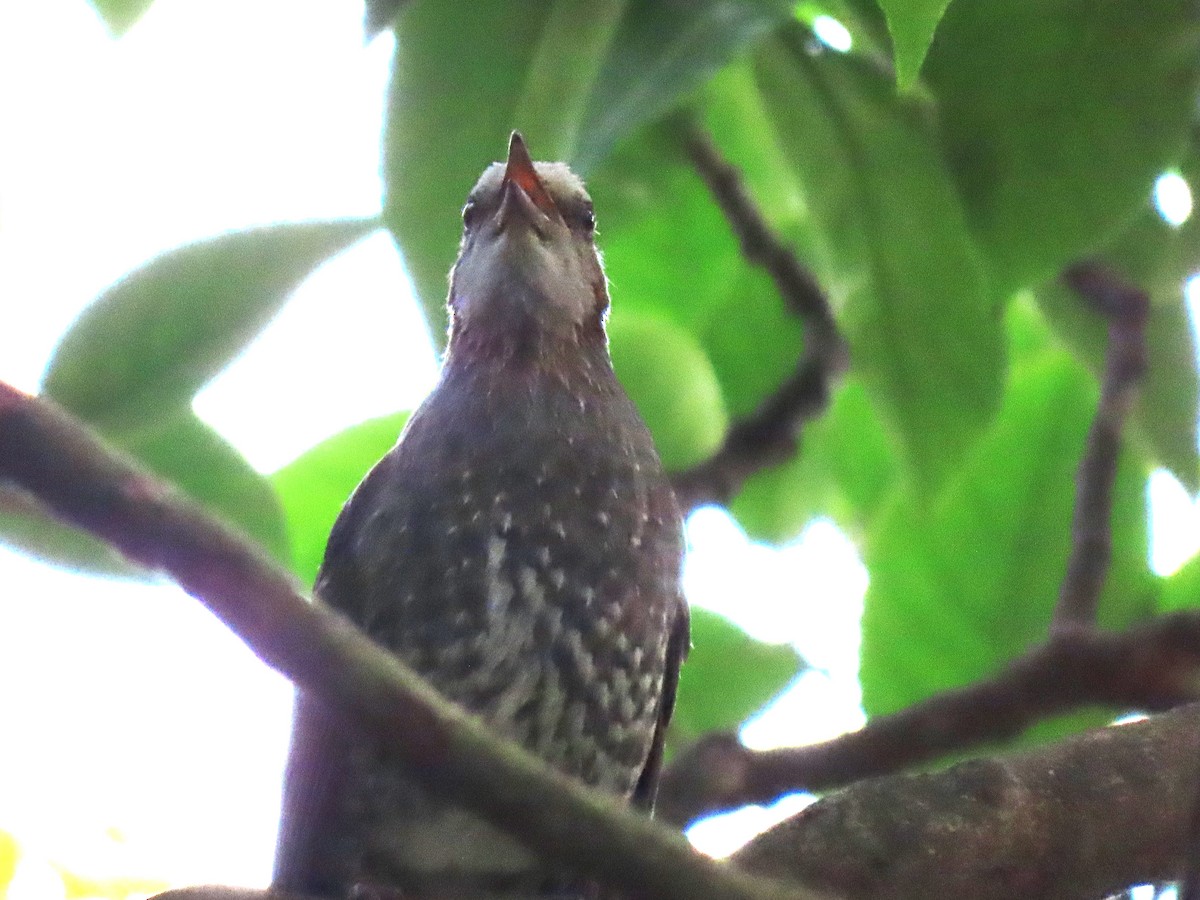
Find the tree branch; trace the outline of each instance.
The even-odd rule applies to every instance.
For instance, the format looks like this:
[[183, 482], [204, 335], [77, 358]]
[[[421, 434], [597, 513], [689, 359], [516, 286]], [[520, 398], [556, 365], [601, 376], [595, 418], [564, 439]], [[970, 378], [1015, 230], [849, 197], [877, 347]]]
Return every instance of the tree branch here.
[[706, 502], [729, 503], [750, 476], [762, 469], [786, 461], [796, 452], [800, 428], [827, 408], [833, 380], [848, 368], [848, 349], [837, 328], [827, 300], [815, 278], [771, 230], [746, 189], [736, 169], [722, 158], [710, 136], [694, 124], [680, 126], [683, 146], [723, 212], [748, 261], [763, 268], [770, 275], [786, 305], [804, 322], [804, 349], [795, 371], [752, 415], [732, 425], [722, 445], [712, 457], [687, 470], [674, 474], [672, 481], [681, 506], [686, 512]]
[[[243, 636], [268, 663], [357, 716], [435, 789], [453, 796], [562, 863], [617, 886], [665, 898], [813, 896], [711, 862], [690, 851], [681, 838], [548, 770], [527, 754], [492, 737], [480, 723], [438, 698], [424, 683], [341, 618], [300, 596], [291, 578], [224, 526], [108, 449], [65, 414], [0, 383], [0, 478], [27, 490], [66, 520], [82, 525], [145, 565], [166, 570]], [[1011, 896], [1018, 885], [1025, 896], [1072, 897], [1070, 885], [1111, 887], [1174, 876], [1180, 861], [1183, 824], [1191, 812], [1192, 785], [1199, 713], [1192, 709], [1147, 724], [1105, 730], [1035, 754], [964, 764], [940, 775], [910, 776], [856, 785], [757, 841], [737, 858], [738, 864], [775, 875], [814, 879], [858, 897], [928, 896], [932, 886], [969, 883], [972, 897]], [[990, 682], [930, 701], [922, 707], [876, 721], [859, 733], [894, 731], [929, 749], [955, 720], [938, 716], [939, 703], [958, 715], [959, 734], [997, 735], [995, 722], [1026, 722], [1030, 712], [1105, 700], [1157, 708], [1196, 695], [1195, 672], [1200, 655], [1200, 613], [1179, 613], [1117, 635], [1078, 632], [1056, 637]], [[190, 897], [252, 897], [225, 890]]]
[[764, 802], [792, 790], [824, 790], [1016, 735], [1040, 719], [1091, 703], [1119, 708], [1159, 709], [1200, 696], [1188, 681], [1200, 664], [1200, 619], [1194, 613], [1165, 618], [1117, 635], [1095, 633], [1093, 622], [1111, 558], [1111, 510], [1120, 446], [1121, 430], [1146, 365], [1145, 326], [1149, 310], [1147, 295], [1108, 270], [1088, 263], [1068, 268], [1063, 279], [1110, 320], [1109, 346], [1101, 397], [1079, 468], [1070, 554], [1048, 642], [1027, 652], [990, 680], [939, 695], [901, 712], [873, 720], [857, 732], [816, 745], [756, 753], [743, 747], [734, 735], [710, 735], [678, 757], [663, 775], [659, 804], [661, 816], [680, 823], [712, 811], [752, 802]]
[[1187, 834], [1178, 895], [1178, 900], [1200, 900], [1200, 788], [1200, 770], [1193, 770], [1192, 799], [1189, 819], [1187, 825]]
[[1114, 709], [1161, 710], [1200, 698], [1200, 611], [1187, 611], [1160, 617], [1120, 633], [1085, 631], [1063, 632], [1027, 652], [990, 679], [934, 696], [902, 711], [872, 719], [859, 730], [814, 745], [755, 752], [742, 746], [735, 735], [711, 735], [680, 755], [662, 774], [658, 806], [660, 818], [681, 824], [717, 810], [770, 801], [787, 792], [828, 790], [1015, 736], [1039, 720], [1093, 704]]
[[940, 896], [993, 900], [1094, 900], [1139, 883], [1170, 880], [1178, 876], [1183, 860], [1200, 735], [1200, 706], [1191, 706], [1141, 723], [1098, 729], [1037, 750], [968, 761], [934, 774], [898, 775], [857, 784], [819, 802], [757, 839], [734, 856], [734, 863], [759, 873], [793, 878], [861, 900], [920, 900]]
[[[1143, 722], [1098, 729], [1034, 750], [970, 760], [936, 773], [895, 775], [861, 782], [820, 801], [755, 839], [732, 858], [738, 867], [764, 877], [801, 881], [855, 900], [921, 900], [933, 896], [969, 897], [973, 900], [1094, 900], [1135, 884], [1173, 880], [1185, 862], [1191, 802], [1188, 789], [1195, 776], [1195, 749], [1200, 741], [1200, 706], [1194, 705]], [[226, 888], [191, 888], [162, 894], [157, 900], [309, 900], [301, 897]]]
[[150, 900], [327, 900], [327, 898], [317, 898], [310, 895], [299, 895], [291, 893], [283, 893], [268, 889], [244, 888], [219, 885], [199, 885], [169, 890], [153, 896]]
[[[732, 858], [737, 867], [772, 878], [802, 881], [856, 900], [923, 900], [931, 896], [969, 897], [973, 900], [1095, 900], [1135, 884], [1174, 879], [1184, 863], [1191, 806], [1188, 789], [1195, 776], [1195, 749], [1200, 741], [1200, 706], [1193, 705], [1140, 723], [1097, 729], [1039, 749], [972, 760], [935, 773], [895, 775], [858, 783], [820, 801], [755, 839]], [[307, 900], [265, 892], [193, 887], [160, 895], [159, 900]]]
[[295, 580], [250, 543], [169, 486], [142, 471], [61, 410], [0, 382], [0, 479], [28, 491], [57, 516], [100, 537], [140, 564], [168, 573], [239, 635], [259, 657], [305, 689], [353, 715], [429, 787], [478, 813], [548, 858], [611, 886], [667, 900], [810, 898], [816, 895], [747, 875], [695, 853], [682, 836], [619, 805], [617, 801], [547, 768], [535, 757], [491, 734], [481, 721], [445, 700], [396, 658], [378, 647], [347, 620], [299, 593]]
[[1067, 268], [1062, 277], [1092, 308], [1109, 318], [1109, 338], [1100, 398], [1078, 471], [1070, 556], [1051, 627], [1052, 633], [1075, 628], [1092, 628], [1111, 559], [1112, 547], [1111, 525], [1113, 488], [1116, 480], [1122, 429], [1147, 367], [1146, 327], [1150, 308], [1148, 295], [1099, 264], [1083, 263]]

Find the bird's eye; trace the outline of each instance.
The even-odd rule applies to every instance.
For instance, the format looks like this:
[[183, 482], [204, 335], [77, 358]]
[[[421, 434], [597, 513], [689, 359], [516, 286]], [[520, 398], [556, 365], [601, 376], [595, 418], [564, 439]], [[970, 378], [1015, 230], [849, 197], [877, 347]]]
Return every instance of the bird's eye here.
[[595, 217], [593, 207], [589, 204], [581, 210], [580, 219], [585, 231], [590, 234], [595, 231]]
[[465, 226], [469, 228], [473, 226], [478, 217], [479, 207], [475, 200], [469, 198], [462, 209], [462, 218]]

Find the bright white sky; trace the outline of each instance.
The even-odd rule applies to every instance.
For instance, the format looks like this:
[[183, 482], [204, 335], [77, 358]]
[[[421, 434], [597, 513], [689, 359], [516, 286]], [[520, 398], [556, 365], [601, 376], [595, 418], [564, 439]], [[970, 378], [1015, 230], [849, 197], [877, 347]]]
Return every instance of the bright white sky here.
[[[120, 275], [169, 247], [225, 231], [273, 221], [368, 215], [379, 209], [378, 144], [391, 41], [386, 35], [364, 49], [358, 3], [269, 0], [157, 0], [147, 17], [120, 42], [112, 42], [83, 0], [0, 4], [0, 281], [5, 327], [0, 333], [0, 378], [34, 391], [58, 337], [87, 302]], [[0, 746], [0, 830], [12, 831], [27, 853], [12, 899], [62, 895], [47, 859], [94, 876], [134, 873], [174, 883], [264, 884], [269, 875], [291, 691], [192, 600], [173, 588], [99, 581], [52, 570], [0, 548], [0, 707], [6, 739]], [[389, 238], [377, 234], [318, 271], [254, 347], [196, 400], [197, 411], [268, 472], [326, 436], [364, 418], [412, 406], [430, 386], [437, 366]], [[860, 724], [855, 670], [864, 573], [848, 543], [829, 525], [815, 525], [805, 540], [778, 552], [751, 544], [726, 515], [709, 510], [693, 518], [687, 584], [692, 601], [725, 613], [764, 640], [791, 640], [827, 674], [809, 674], [765, 716], [745, 728], [747, 742], [763, 747], [823, 738]], [[1176, 483], [1161, 479], [1156, 490], [1175, 511], [1169, 531], [1200, 537], [1195, 511]], [[775, 816], [750, 811], [731, 824], [693, 836], [716, 852]], [[1194, 542], [1169, 548], [1163, 566], [1177, 564]]]

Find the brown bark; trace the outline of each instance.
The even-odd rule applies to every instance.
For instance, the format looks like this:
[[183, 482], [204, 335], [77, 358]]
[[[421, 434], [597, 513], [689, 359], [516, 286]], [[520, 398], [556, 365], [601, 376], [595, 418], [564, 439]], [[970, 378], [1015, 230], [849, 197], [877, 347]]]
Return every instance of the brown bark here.
[[755, 873], [793, 879], [858, 900], [957, 897], [975, 900], [1095, 900], [1135, 884], [1171, 880], [1180, 874], [1200, 760], [1200, 706], [1194, 705], [1140, 723], [1099, 729], [1035, 751], [966, 761], [939, 773], [898, 775], [861, 782], [818, 803], [752, 842], [733, 858], [737, 864]]

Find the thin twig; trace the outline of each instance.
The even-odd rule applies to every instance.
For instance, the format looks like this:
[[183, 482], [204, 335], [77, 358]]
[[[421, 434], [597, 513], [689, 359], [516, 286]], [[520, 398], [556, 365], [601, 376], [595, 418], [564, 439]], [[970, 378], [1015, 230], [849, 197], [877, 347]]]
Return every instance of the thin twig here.
[[552, 861], [614, 887], [660, 898], [771, 900], [813, 898], [813, 893], [746, 875], [695, 853], [680, 834], [618, 805], [616, 800], [552, 770], [532, 755], [492, 734], [481, 721], [448, 701], [349, 622], [320, 603], [307, 601], [293, 578], [247, 540], [103, 442], [69, 414], [0, 382], [0, 478], [34, 495], [52, 514], [105, 540], [142, 566], [166, 572], [228, 625], [264, 661], [303, 688], [353, 717], [432, 790], [474, 811]]
[[1030, 650], [989, 679], [932, 697], [902, 711], [870, 720], [862, 729], [814, 745], [755, 752], [744, 748], [734, 735], [710, 735], [676, 757], [662, 775], [658, 803], [659, 817], [682, 824], [705, 814], [750, 803], [765, 803], [791, 791], [824, 791], [1014, 737], [1039, 720], [1087, 706], [1100, 706], [1116, 710], [1162, 710], [1200, 698], [1200, 611], [1186, 611], [1163, 616], [1116, 634], [1081, 630], [1065, 632]]
[[802, 265], [791, 250], [772, 231], [746, 189], [737, 170], [723, 158], [709, 135], [695, 124], [680, 125], [683, 146], [723, 212], [748, 261], [763, 268], [771, 276], [786, 306], [804, 322], [804, 350], [793, 374], [752, 415], [732, 425], [722, 445], [712, 457], [672, 477], [675, 491], [685, 512], [707, 502], [728, 503], [751, 475], [762, 469], [788, 460], [796, 451], [801, 427], [828, 407], [832, 382], [849, 366], [848, 348], [837, 328], [828, 301], [812, 273]]
[[1100, 399], [1077, 474], [1070, 555], [1051, 626], [1053, 634], [1066, 629], [1093, 628], [1112, 553], [1111, 516], [1123, 426], [1147, 367], [1146, 325], [1150, 307], [1146, 293], [1123, 280], [1118, 274], [1098, 264], [1082, 263], [1065, 270], [1063, 280], [1093, 308], [1109, 319], [1108, 345]]

